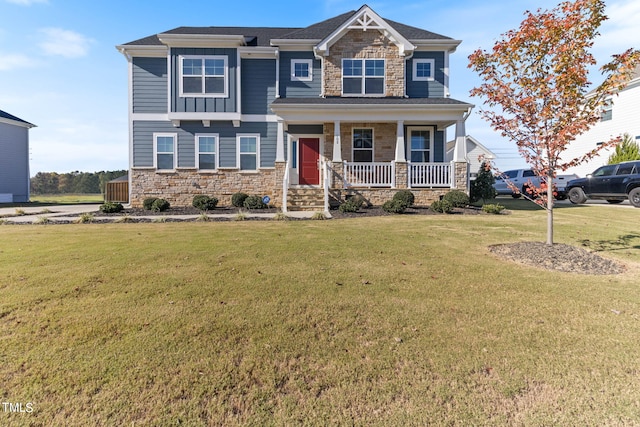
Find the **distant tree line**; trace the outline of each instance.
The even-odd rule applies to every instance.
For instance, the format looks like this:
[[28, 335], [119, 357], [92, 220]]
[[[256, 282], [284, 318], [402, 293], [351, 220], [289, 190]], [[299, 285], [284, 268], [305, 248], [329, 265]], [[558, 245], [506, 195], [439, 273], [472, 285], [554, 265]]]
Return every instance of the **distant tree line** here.
[[82, 172], [77, 171], [68, 173], [44, 172], [39, 172], [30, 180], [31, 194], [104, 194], [107, 182], [127, 174], [127, 170], [120, 170], [118, 171]]

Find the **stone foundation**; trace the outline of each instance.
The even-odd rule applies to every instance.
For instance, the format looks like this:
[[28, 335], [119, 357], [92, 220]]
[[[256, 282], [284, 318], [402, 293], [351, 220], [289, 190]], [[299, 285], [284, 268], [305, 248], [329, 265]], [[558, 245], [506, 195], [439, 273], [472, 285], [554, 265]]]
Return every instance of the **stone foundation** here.
[[236, 170], [221, 170], [211, 173], [204, 173], [193, 170], [180, 169], [173, 172], [159, 172], [147, 169], [131, 169], [131, 197], [130, 204], [134, 207], [141, 207], [145, 198], [152, 197], [164, 198], [170, 202], [172, 206], [191, 206], [194, 195], [206, 195], [218, 198], [219, 205], [231, 206], [231, 195], [237, 192], [243, 192], [250, 195], [270, 196], [272, 204], [279, 206], [281, 202], [282, 176], [277, 183], [276, 176], [276, 169], [263, 169], [258, 172], [240, 172]]

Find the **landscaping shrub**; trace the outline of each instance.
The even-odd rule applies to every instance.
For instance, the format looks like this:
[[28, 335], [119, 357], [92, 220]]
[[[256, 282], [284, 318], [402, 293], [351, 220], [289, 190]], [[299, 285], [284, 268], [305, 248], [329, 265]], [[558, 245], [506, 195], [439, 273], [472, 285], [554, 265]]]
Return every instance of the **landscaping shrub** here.
[[359, 194], [356, 194], [349, 197], [347, 197], [346, 201], [349, 202], [358, 207], [358, 209], [368, 208], [370, 205], [368, 201], [367, 201], [365, 197]]
[[243, 205], [245, 208], [250, 209], [263, 209], [267, 208], [267, 206], [263, 201], [261, 196], [256, 195], [252, 195], [245, 198]]
[[483, 162], [480, 167], [477, 176], [475, 180], [471, 182], [470, 195], [470, 200], [473, 204], [481, 199], [484, 201], [495, 198], [497, 194], [495, 189], [493, 186], [495, 182], [495, 178], [491, 171], [491, 169], [487, 163]]
[[143, 202], [143, 208], [146, 210], [152, 210], [152, 206], [157, 199], [158, 201], [158, 198], [154, 197], [148, 197], [150, 198], [145, 198]]
[[99, 210], [104, 213], [116, 213], [121, 212], [124, 208], [122, 204], [121, 203], [111, 202], [106, 202], [99, 207]]
[[466, 207], [469, 203], [469, 198], [465, 192], [458, 190], [454, 190], [449, 192], [443, 196], [442, 200], [447, 202], [452, 206], [450, 207], [461, 208]]
[[394, 194], [392, 201], [393, 200], [394, 200], [402, 202], [406, 208], [413, 206], [415, 199], [415, 197], [413, 193], [409, 190], [401, 190]]
[[482, 211], [492, 214], [500, 214], [505, 208], [505, 207], [499, 204], [486, 204], [482, 206]]
[[382, 205], [382, 209], [386, 212], [397, 214], [403, 214], [408, 206], [404, 200], [397, 199], [393, 199], [386, 202]]
[[202, 211], [206, 211], [215, 209], [218, 203], [218, 198], [212, 197], [205, 195], [197, 195], [193, 197], [192, 206]]
[[449, 213], [452, 211], [453, 207], [450, 202], [444, 199], [442, 200], [435, 201], [431, 204], [430, 208], [432, 211], [442, 213]]
[[160, 198], [154, 201], [151, 206], [151, 210], [155, 212], [162, 212], [167, 210], [170, 208], [170, 204], [167, 200]]
[[360, 208], [360, 204], [358, 200], [354, 201], [350, 198], [339, 206], [338, 210], [343, 213], [350, 213], [357, 212]]
[[244, 205], [244, 201], [249, 197], [248, 194], [242, 193], [243, 192], [238, 192], [233, 194], [231, 198], [231, 202], [234, 207], [243, 207]]

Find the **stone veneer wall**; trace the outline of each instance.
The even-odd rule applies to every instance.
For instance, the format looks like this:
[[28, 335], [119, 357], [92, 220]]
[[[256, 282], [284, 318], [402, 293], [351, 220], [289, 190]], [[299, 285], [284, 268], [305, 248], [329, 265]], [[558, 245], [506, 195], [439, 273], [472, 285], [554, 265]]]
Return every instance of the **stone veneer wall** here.
[[385, 66], [385, 96], [404, 97], [405, 58], [400, 56], [398, 47], [377, 30], [364, 31], [355, 29], [350, 31], [332, 46], [330, 48], [330, 54], [326, 59], [324, 65], [324, 78], [325, 96], [341, 96], [342, 88], [342, 59], [386, 59]]
[[[234, 170], [220, 170], [216, 172], [206, 173], [188, 169], [179, 169], [174, 172], [158, 172], [153, 169], [131, 169], [131, 207], [141, 207], [144, 199], [150, 197], [164, 198], [170, 202], [172, 206], [192, 206], [193, 196], [201, 194], [212, 196], [218, 198], [220, 206], [231, 206], [231, 196], [235, 193], [240, 191], [251, 195], [270, 196], [272, 204], [279, 206], [281, 202], [283, 166], [279, 168], [265, 169], [251, 173]], [[276, 174], [280, 176], [278, 182], [276, 178]]]
[[[395, 152], [397, 133], [397, 124], [393, 123], [369, 123], [341, 122], [340, 126], [342, 159], [348, 161], [352, 161], [352, 132], [354, 128], [372, 128], [374, 136], [374, 161], [379, 162], [388, 162], [395, 159]], [[333, 158], [334, 123], [324, 123], [324, 139], [329, 143], [325, 143], [324, 154], [325, 158], [329, 159]]]

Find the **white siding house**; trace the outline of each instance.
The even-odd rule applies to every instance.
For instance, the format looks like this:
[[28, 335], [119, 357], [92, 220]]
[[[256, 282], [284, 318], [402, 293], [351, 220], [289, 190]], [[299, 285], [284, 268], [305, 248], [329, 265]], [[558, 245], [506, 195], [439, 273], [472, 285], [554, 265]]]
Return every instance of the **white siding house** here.
[[[638, 142], [640, 142], [640, 66], [635, 69], [634, 76], [625, 89], [619, 92], [617, 96], [612, 96], [610, 109], [606, 109], [603, 113], [602, 120], [587, 132], [576, 139], [569, 147], [563, 159], [569, 160], [577, 157], [595, 148], [600, 144], [609, 140], [613, 137], [627, 133]], [[592, 172], [597, 168], [606, 164], [614, 149], [606, 149], [601, 151], [599, 156], [578, 166], [569, 169], [566, 173], [574, 173], [582, 177]]]
[[10, 114], [0, 110], [0, 203], [25, 202], [29, 202], [29, 137], [28, 132], [34, 125]]
[[[496, 159], [496, 155], [490, 150], [484, 146], [477, 140], [468, 134], [465, 138], [465, 148], [466, 158], [469, 164], [469, 177], [472, 181], [476, 177], [483, 160], [484, 159], [491, 161]], [[454, 156], [455, 140], [447, 142], [446, 161], [453, 161]]]

